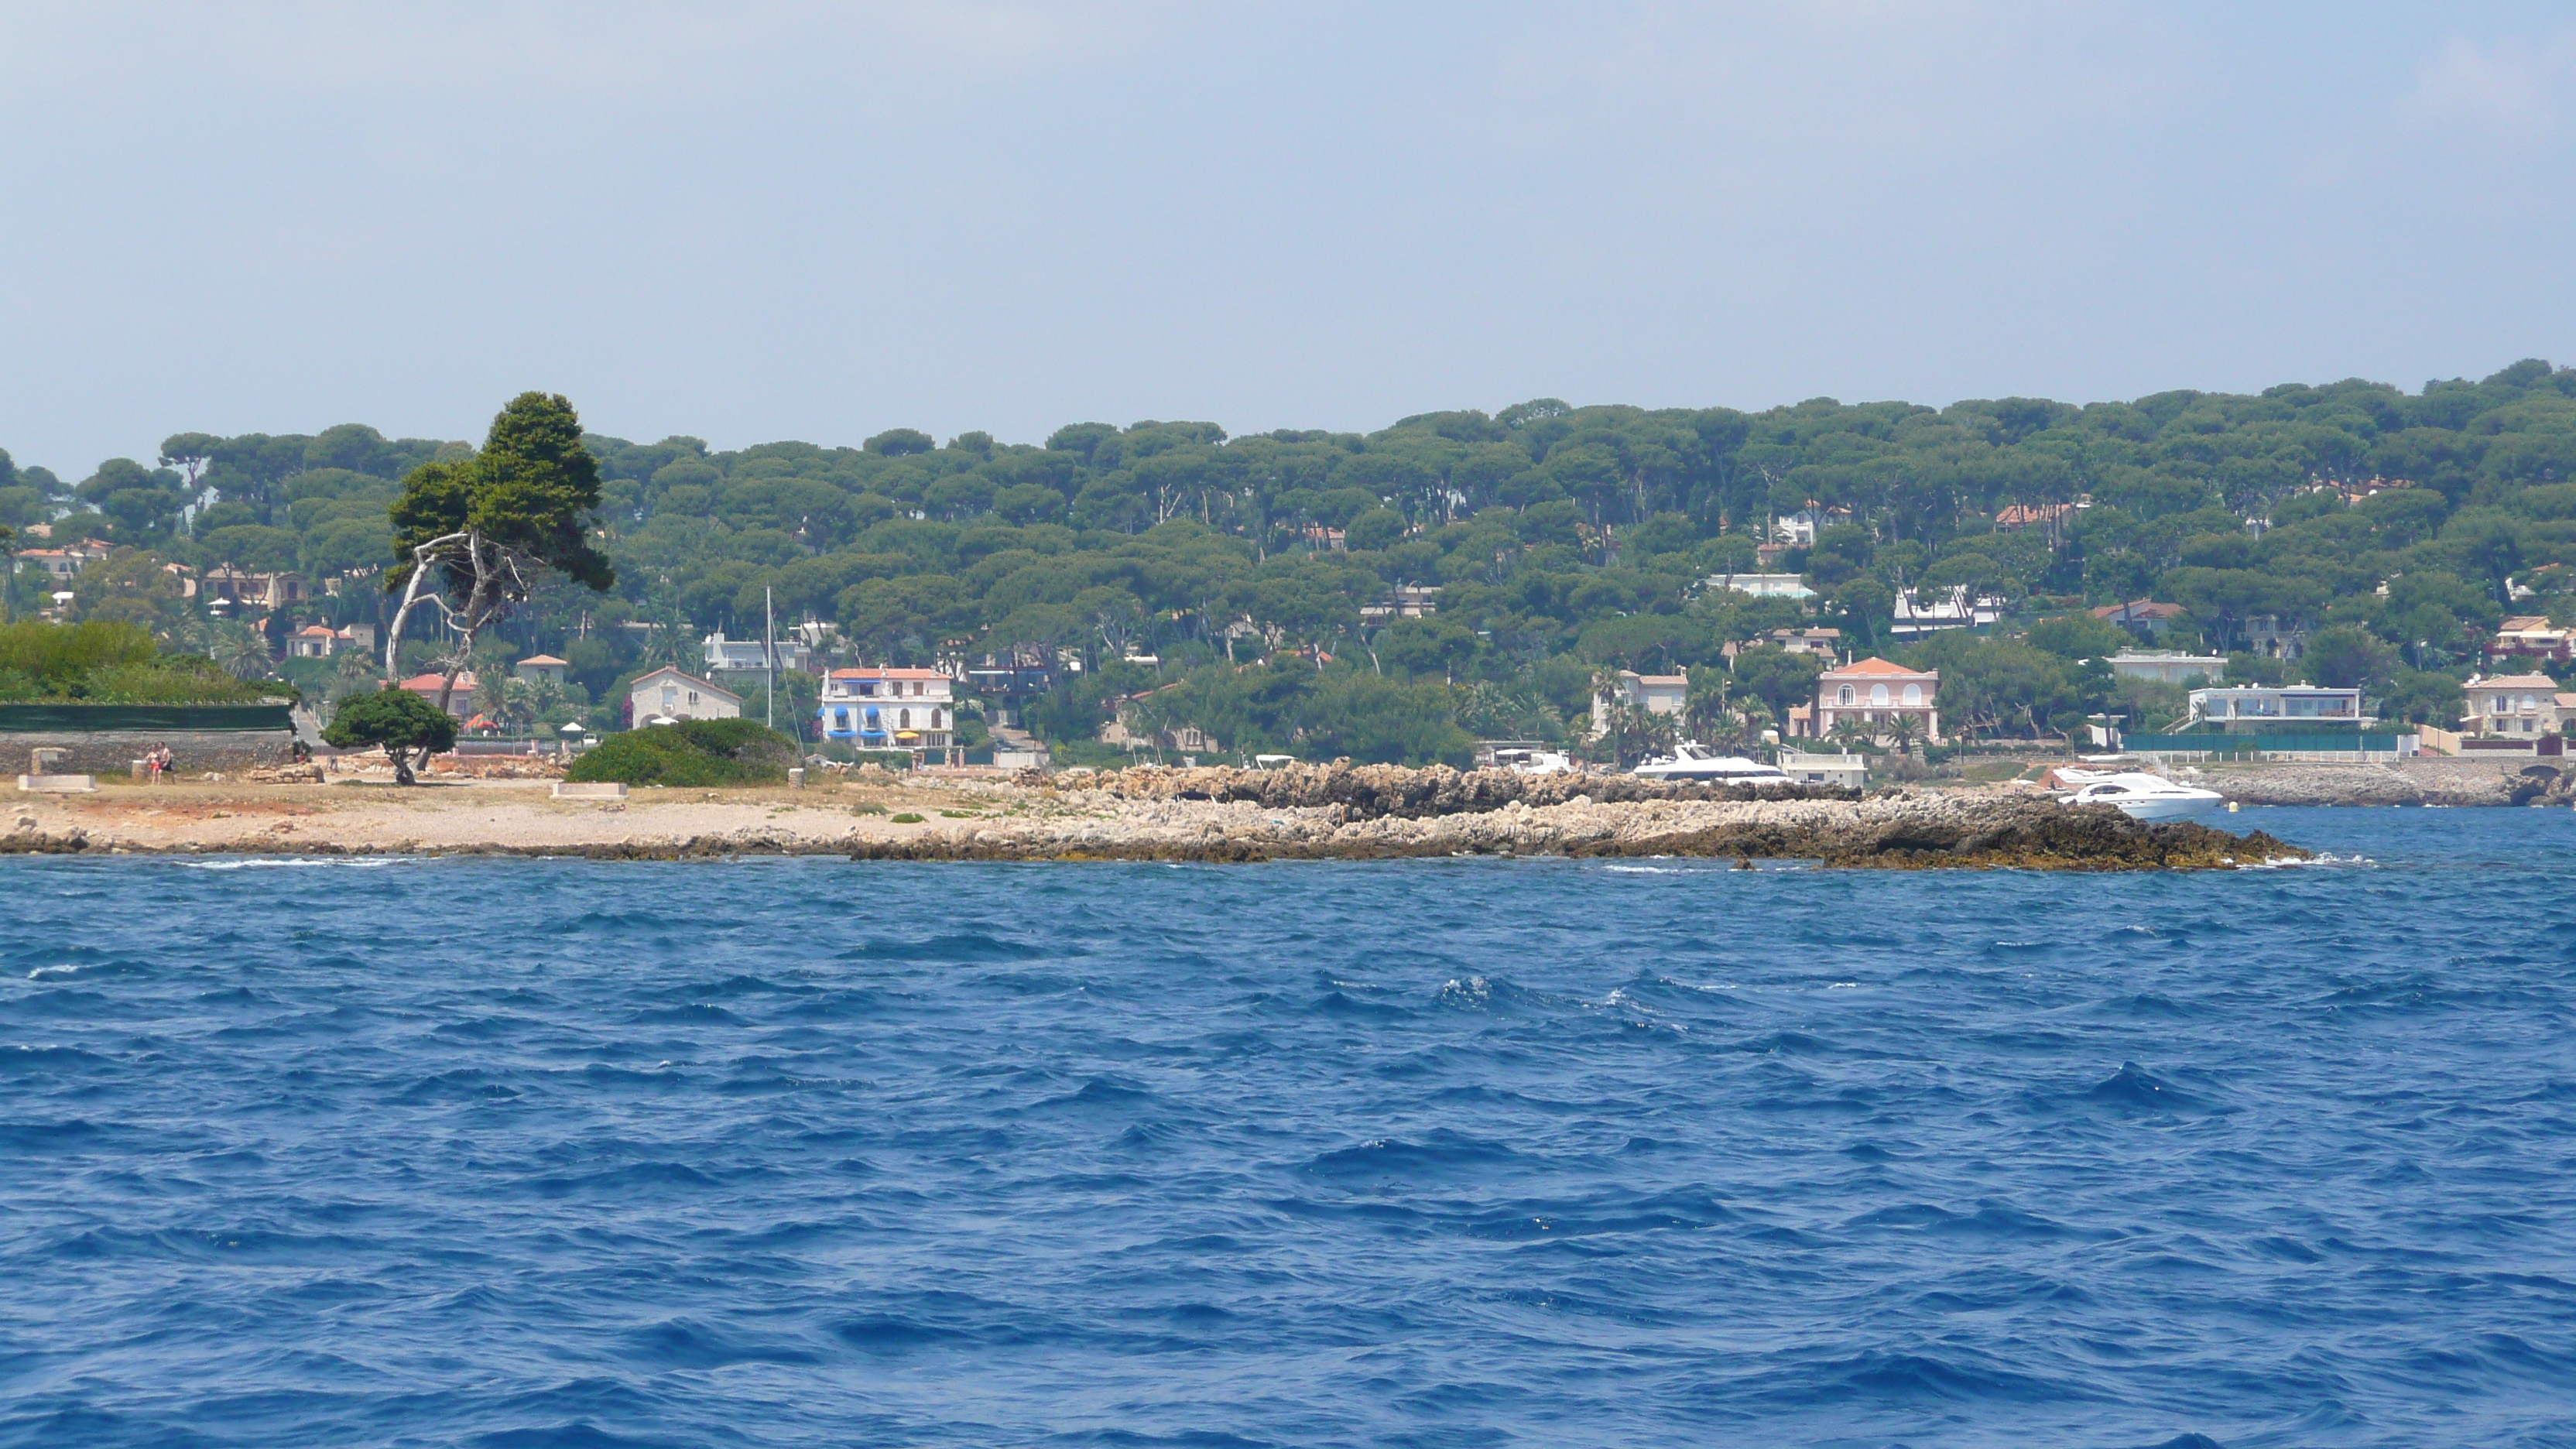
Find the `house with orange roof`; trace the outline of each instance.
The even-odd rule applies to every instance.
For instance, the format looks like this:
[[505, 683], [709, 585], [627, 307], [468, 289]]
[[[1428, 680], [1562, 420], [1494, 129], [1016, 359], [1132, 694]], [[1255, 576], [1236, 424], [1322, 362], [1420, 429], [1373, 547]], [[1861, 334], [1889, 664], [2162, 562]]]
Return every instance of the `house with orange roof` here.
[[514, 667], [514, 672], [519, 679], [532, 683], [542, 680], [559, 685], [566, 682], [569, 666], [568, 661], [551, 655], [539, 654], [519, 660]]
[[1927, 742], [1941, 741], [1937, 700], [1938, 670], [1914, 670], [1874, 656], [1819, 675], [1817, 701], [1811, 716], [1801, 722], [1792, 710], [1792, 730], [1803, 724], [1809, 737], [1830, 737], [1838, 724], [1848, 722], [1875, 733], [1904, 716], [1913, 719]]
[[2541, 735], [2562, 734], [2567, 722], [2576, 718], [2576, 695], [2562, 693], [2556, 681], [2543, 674], [2533, 673], [2486, 678], [2473, 678], [2462, 687], [2466, 706], [2460, 728], [2463, 734], [2481, 737], [2536, 741]]
[[2576, 655], [2576, 630], [2552, 625], [2545, 615], [2508, 617], [2482, 647], [2489, 664], [2508, 657], [2518, 657], [2566, 663]]
[[[471, 712], [473, 696], [479, 684], [474, 671], [464, 670], [457, 675], [446, 712], [460, 721], [466, 720]], [[441, 672], [430, 672], [404, 679], [396, 687], [416, 694], [435, 706], [445, 679]]]

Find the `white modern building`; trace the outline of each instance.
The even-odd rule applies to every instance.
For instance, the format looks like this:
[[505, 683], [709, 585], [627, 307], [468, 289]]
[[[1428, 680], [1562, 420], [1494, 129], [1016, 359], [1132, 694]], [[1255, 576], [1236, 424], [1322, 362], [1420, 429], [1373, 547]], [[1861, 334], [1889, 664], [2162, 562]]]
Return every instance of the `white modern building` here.
[[725, 673], [744, 674], [765, 672], [768, 667], [768, 649], [776, 650], [776, 667], [782, 673], [802, 671], [808, 668], [813, 650], [800, 639], [782, 640], [771, 647], [760, 640], [730, 640], [719, 630], [703, 639], [706, 667], [710, 675]]
[[1756, 597], [1807, 599], [1815, 596], [1815, 591], [1804, 583], [1803, 575], [1782, 573], [1734, 573], [1709, 576], [1703, 583], [1706, 589], [1732, 591]]
[[2222, 656], [2198, 656], [2183, 654], [2124, 651], [2110, 657], [2107, 661], [2115, 676], [2153, 680], [2178, 685], [2198, 681], [2205, 684], [2225, 678], [2227, 660]]
[[1806, 753], [1783, 748], [1778, 755], [1779, 766], [1793, 781], [1803, 784], [1817, 784], [1861, 790], [1866, 784], [1866, 757], [1849, 753]]
[[955, 753], [955, 682], [947, 674], [931, 669], [878, 667], [833, 670], [824, 677], [816, 718], [823, 739], [848, 743], [863, 749], [899, 749], [924, 757], [935, 752], [945, 757]]
[[2374, 721], [2362, 713], [2363, 703], [2360, 689], [2305, 685], [2288, 685], [2275, 687], [2241, 686], [2194, 689], [2189, 694], [2189, 724], [2218, 724], [2231, 731], [2242, 731], [2260, 725], [2310, 723], [2314, 724], [2363, 725]]
[[1899, 638], [1917, 638], [1940, 631], [1989, 627], [2000, 619], [2006, 602], [2001, 598], [1973, 595], [1969, 586], [1961, 585], [1946, 589], [1910, 589], [1899, 592], [1894, 601], [1891, 634]]
[[706, 680], [700, 679], [667, 665], [636, 678], [630, 685], [631, 724], [639, 728], [658, 718], [679, 721], [732, 719], [741, 717], [741, 697]]

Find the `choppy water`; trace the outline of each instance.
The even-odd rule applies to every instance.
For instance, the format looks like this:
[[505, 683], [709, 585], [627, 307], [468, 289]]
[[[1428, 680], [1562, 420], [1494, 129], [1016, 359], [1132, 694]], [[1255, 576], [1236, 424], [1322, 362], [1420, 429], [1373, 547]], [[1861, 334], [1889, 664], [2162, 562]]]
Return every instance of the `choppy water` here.
[[2559, 811], [2264, 811], [2243, 821], [2375, 863], [2198, 877], [1731, 872], [1702, 863], [1435, 862], [1238, 867], [418, 862], [369, 865], [0, 860], [0, 1443], [35, 1445], [1283, 1444], [2529, 1445], [2576, 1444], [2576, 818]]

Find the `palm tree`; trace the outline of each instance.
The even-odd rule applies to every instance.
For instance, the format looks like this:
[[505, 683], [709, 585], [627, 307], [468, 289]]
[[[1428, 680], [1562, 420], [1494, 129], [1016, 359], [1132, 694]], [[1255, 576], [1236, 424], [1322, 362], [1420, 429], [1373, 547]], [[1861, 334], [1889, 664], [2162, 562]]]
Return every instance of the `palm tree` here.
[[1911, 756], [1913, 744], [1924, 735], [1924, 725], [1921, 717], [1908, 713], [1898, 713], [1891, 718], [1884, 732], [1889, 741], [1899, 753]]
[[1847, 716], [1836, 720], [1830, 731], [1830, 737], [1838, 743], [1845, 754], [1853, 752], [1855, 747], [1871, 738], [1872, 732], [1869, 726]]
[[1687, 732], [1695, 739], [1712, 743], [1731, 732], [1738, 712], [1729, 706], [1727, 682], [1721, 675], [1714, 688], [1693, 689], [1686, 701], [1683, 718]]

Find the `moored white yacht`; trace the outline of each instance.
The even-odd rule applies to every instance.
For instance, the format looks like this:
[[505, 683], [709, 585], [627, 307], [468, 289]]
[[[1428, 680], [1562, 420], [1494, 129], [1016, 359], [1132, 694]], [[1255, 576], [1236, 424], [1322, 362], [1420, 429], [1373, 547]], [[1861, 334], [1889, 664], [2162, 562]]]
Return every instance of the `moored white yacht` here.
[[1532, 748], [1506, 748], [1496, 750], [1494, 756], [1496, 766], [1517, 774], [1540, 775], [1575, 772], [1576, 766], [1568, 753]]
[[1639, 764], [1632, 773], [1637, 777], [1670, 781], [1788, 785], [1793, 779], [1779, 767], [1736, 756], [1721, 756], [1692, 741], [1679, 742], [1673, 755], [1653, 758]]
[[2068, 804], [2106, 804], [2116, 807], [2133, 818], [2152, 821], [2186, 818], [2215, 810], [2225, 805], [2224, 796], [2214, 790], [2184, 785], [2158, 775], [2137, 771], [2089, 770], [2061, 767], [2053, 773], [2061, 783], [2074, 787], [2072, 792], [2056, 797]]

